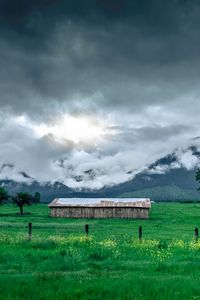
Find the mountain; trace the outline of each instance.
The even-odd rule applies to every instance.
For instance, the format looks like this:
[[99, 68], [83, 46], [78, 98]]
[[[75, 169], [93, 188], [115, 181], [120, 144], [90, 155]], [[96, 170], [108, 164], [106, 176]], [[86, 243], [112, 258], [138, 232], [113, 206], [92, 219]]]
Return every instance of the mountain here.
[[67, 187], [61, 183], [57, 182], [53, 184], [49, 183], [43, 184], [38, 183], [40, 182], [35, 181], [30, 184], [16, 182], [12, 180], [0, 180], [0, 186], [2, 186], [9, 191], [10, 194], [14, 194], [22, 191], [32, 193], [38, 192], [41, 194], [41, 198], [42, 202], [48, 202], [57, 197], [73, 197], [74, 193], [74, 191], [68, 187]]
[[[190, 167], [189, 169], [183, 166], [178, 160], [176, 153], [171, 153], [173, 154], [168, 155], [157, 161], [144, 171], [136, 175], [133, 179], [129, 181], [113, 187], [110, 189], [103, 189], [108, 194], [115, 195], [123, 197], [148, 197], [155, 201], [196, 201], [200, 200], [200, 192], [198, 191], [199, 185], [195, 180], [195, 174], [197, 170], [197, 166]], [[200, 153], [195, 147], [191, 147], [186, 151], [190, 151], [194, 158], [200, 159]]]
[[155, 174], [148, 176], [144, 176], [147, 174], [138, 174], [135, 179], [128, 183], [119, 187], [121, 192], [120, 195], [122, 197], [149, 197], [155, 201], [179, 201], [200, 200], [200, 194], [197, 189], [198, 189], [198, 185], [195, 181], [195, 174], [196, 170], [189, 171], [185, 169], [177, 169], [175, 170], [171, 170], [164, 174]]
[[[0, 180], [0, 185], [5, 187], [10, 193], [15, 193], [21, 191], [26, 191], [31, 193], [40, 192], [42, 201], [45, 202], [49, 202], [56, 197], [135, 197], [148, 197], [155, 201], [190, 201], [194, 200], [196, 201], [200, 200], [200, 193], [198, 190], [198, 184], [195, 180], [196, 167], [188, 168], [185, 167], [178, 161], [176, 153], [173, 153], [157, 161], [151, 165], [144, 171], [138, 174], [130, 181], [110, 187], [105, 187], [99, 190], [85, 190], [77, 191], [65, 186], [60, 182], [41, 184], [35, 180], [30, 184], [16, 182], [12, 180]], [[194, 157], [200, 158], [200, 154], [194, 146], [189, 149]], [[22, 174], [25, 178], [29, 175], [25, 174]]]

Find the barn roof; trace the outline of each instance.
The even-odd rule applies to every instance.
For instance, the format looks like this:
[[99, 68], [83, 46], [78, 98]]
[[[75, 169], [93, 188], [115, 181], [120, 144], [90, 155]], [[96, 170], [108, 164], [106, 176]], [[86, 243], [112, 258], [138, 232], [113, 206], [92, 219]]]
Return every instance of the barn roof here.
[[56, 198], [48, 205], [50, 208], [59, 207], [126, 207], [145, 208], [150, 208], [151, 206], [151, 202], [149, 198]]

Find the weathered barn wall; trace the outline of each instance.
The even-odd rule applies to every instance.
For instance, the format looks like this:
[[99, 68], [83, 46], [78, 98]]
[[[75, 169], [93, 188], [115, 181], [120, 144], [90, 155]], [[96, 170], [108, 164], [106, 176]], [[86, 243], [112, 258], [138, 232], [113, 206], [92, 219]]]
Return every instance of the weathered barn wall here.
[[51, 208], [51, 216], [54, 217], [75, 218], [144, 218], [148, 218], [149, 214], [149, 209], [147, 208], [124, 207], [79, 207], [75, 206], [77, 207], [57, 207]]

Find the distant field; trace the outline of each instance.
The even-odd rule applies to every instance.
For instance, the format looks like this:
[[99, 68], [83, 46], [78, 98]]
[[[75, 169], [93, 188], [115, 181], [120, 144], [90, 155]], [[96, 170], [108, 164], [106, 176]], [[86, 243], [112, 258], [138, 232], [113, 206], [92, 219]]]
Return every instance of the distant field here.
[[[200, 242], [195, 243], [193, 236], [195, 227], [200, 225], [200, 204], [161, 203], [153, 205], [149, 220], [74, 220], [49, 218], [49, 208], [45, 205], [26, 207], [27, 212], [31, 211], [31, 215], [19, 216], [15, 207], [6, 205], [0, 207], [0, 299], [4, 300], [13, 299], [62, 300], [69, 299], [149, 299], [157, 300], [166, 299], [200, 299]], [[27, 222], [33, 222], [33, 230], [32, 241], [27, 240]], [[143, 226], [143, 242], [138, 241], [138, 225]], [[84, 227], [85, 223], [89, 224], [90, 233], [88, 238], [84, 233]]]

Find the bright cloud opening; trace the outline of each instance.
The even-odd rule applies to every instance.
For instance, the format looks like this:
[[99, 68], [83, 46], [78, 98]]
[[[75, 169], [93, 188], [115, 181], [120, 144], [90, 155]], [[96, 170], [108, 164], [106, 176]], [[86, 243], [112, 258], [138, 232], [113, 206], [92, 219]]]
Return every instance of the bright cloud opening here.
[[65, 114], [64, 116], [47, 123], [38, 124], [34, 124], [23, 116], [17, 117], [17, 123], [27, 127], [32, 128], [35, 133], [40, 137], [47, 135], [53, 135], [54, 139], [59, 142], [65, 142], [66, 140], [71, 141], [77, 144], [81, 142], [90, 143], [95, 140], [99, 140], [105, 136], [107, 132], [107, 126], [106, 122], [98, 119], [86, 116], [72, 116]]

